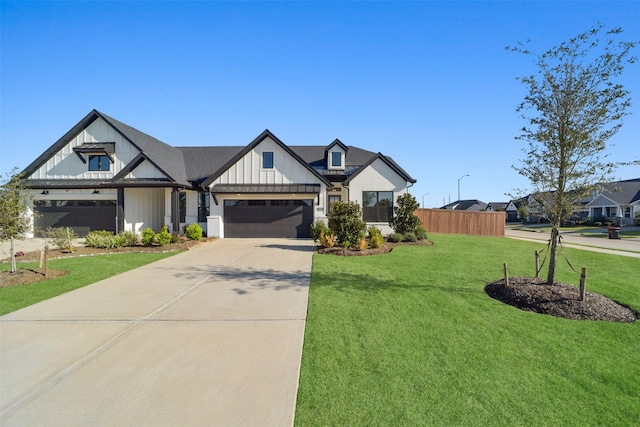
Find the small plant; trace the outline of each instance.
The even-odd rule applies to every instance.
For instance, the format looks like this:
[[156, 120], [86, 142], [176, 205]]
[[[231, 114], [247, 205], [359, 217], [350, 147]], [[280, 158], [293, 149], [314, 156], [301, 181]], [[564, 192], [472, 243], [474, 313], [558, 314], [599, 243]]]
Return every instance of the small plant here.
[[419, 240], [414, 232], [408, 232], [403, 235], [403, 241], [410, 242], [416, 242]]
[[345, 240], [341, 242], [341, 247], [342, 245], [343, 249], [348, 249], [351, 245], [351, 243], [347, 240]]
[[370, 226], [368, 232], [369, 230], [370, 247], [374, 249], [376, 249], [382, 247], [384, 243], [384, 239], [382, 235], [380, 230], [376, 227], [374, 226]]
[[172, 236], [170, 232], [169, 234], [168, 228], [169, 227], [165, 225], [160, 232], [155, 235], [155, 237], [159, 245], [164, 246], [172, 242]]
[[123, 246], [125, 241], [124, 236], [115, 236], [111, 231], [103, 230], [95, 230], [88, 233], [85, 238], [85, 246], [99, 248], [109, 249]]
[[394, 243], [402, 242], [403, 240], [403, 235], [399, 233], [392, 233], [394, 234], [390, 234], [387, 238], [388, 241]]
[[361, 238], [358, 242], [357, 245], [357, 249], [361, 251], [363, 251], [367, 249], [367, 241], [365, 238]]
[[139, 241], [139, 236], [135, 231], [131, 230], [127, 230], [119, 233], [118, 235], [122, 242], [122, 246], [125, 246], [130, 247], [138, 245]]
[[597, 227], [602, 227], [603, 223], [599, 221], [595, 221], [597, 222], [594, 222], [594, 225]]
[[142, 234], [141, 241], [144, 246], [149, 246], [153, 245], [156, 235], [156, 234], [151, 228], [147, 228], [142, 231]]
[[69, 227], [65, 227], [51, 228], [51, 227], [46, 230], [46, 237], [51, 240], [51, 243], [59, 249], [64, 250], [71, 252], [76, 251], [73, 245], [75, 240], [77, 239], [77, 235], [73, 229]]
[[420, 225], [416, 228], [415, 233], [415, 234], [418, 240], [426, 240], [427, 238], [427, 233], [425, 228], [421, 225]]
[[203, 231], [201, 227], [196, 223], [192, 223], [185, 228], [185, 235], [188, 239], [193, 240], [199, 240], [201, 239], [203, 235]]
[[318, 241], [323, 232], [327, 232], [328, 228], [324, 221], [320, 220], [318, 220], [312, 224], [310, 228], [311, 228], [311, 236], [314, 240], [314, 242]]
[[322, 233], [319, 237], [319, 241], [322, 247], [330, 248], [334, 247], [335, 243], [335, 236], [334, 236], [332, 231], [327, 229], [327, 230]]

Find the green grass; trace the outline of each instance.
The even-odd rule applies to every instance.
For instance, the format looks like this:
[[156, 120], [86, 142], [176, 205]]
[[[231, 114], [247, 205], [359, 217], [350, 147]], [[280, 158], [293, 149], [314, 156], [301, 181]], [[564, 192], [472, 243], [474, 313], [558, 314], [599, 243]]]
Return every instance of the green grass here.
[[[48, 268], [60, 270], [69, 270], [69, 275], [41, 282], [19, 286], [0, 288], [0, 315], [5, 314], [95, 282], [158, 260], [174, 255], [180, 252], [169, 252], [165, 253], [147, 253], [119, 254], [51, 260]], [[17, 268], [34, 268], [38, 267], [37, 263], [20, 263]], [[10, 269], [10, 264], [0, 264], [0, 270], [6, 270]]]
[[[640, 417], [640, 362], [640, 321], [633, 324], [568, 320], [521, 311], [490, 298], [483, 292], [484, 283], [501, 278], [503, 262], [508, 262], [510, 275], [533, 275], [534, 253], [545, 245], [508, 239], [445, 235], [430, 235], [435, 247], [397, 247], [391, 254], [367, 257], [343, 257], [315, 254], [311, 284], [296, 416], [297, 426], [378, 425], [382, 426], [451, 425], [513, 426], [522, 425], [576, 426], [597, 425], [635, 425]], [[587, 288], [640, 309], [639, 259], [568, 249], [564, 250], [574, 266], [588, 265]], [[558, 265], [557, 280], [578, 285], [579, 277], [564, 262]]]

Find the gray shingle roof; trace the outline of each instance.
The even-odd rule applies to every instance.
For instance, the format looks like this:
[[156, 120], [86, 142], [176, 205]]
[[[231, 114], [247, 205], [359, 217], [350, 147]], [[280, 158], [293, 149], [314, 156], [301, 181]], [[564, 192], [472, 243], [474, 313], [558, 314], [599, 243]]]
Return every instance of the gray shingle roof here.
[[[408, 181], [415, 182], [392, 158], [376, 153], [351, 146], [346, 146], [337, 140], [327, 146], [287, 146], [267, 130], [263, 132], [247, 146], [223, 146], [173, 147], [149, 135], [96, 110], [92, 111], [26, 168], [23, 172], [27, 177], [33, 173], [80, 132], [98, 118], [102, 118], [134, 146], [140, 150], [140, 154], [110, 181], [86, 180], [29, 180], [31, 185], [52, 188], [56, 186], [72, 187], [76, 186], [87, 187], [115, 185], [119, 186], [134, 183], [142, 185], [157, 185], [161, 182], [188, 187], [210, 184], [238, 159], [268, 136], [278, 143], [312, 173], [329, 186], [331, 181], [347, 180], [356, 175], [365, 166], [380, 158], [400, 175]], [[122, 179], [142, 161], [148, 161], [165, 174], [167, 180], [140, 180]], [[327, 170], [326, 165], [326, 151], [328, 147], [337, 143], [347, 151], [345, 171]], [[94, 146], [106, 149], [104, 143], [87, 143], [80, 147], [89, 149]]]
[[634, 179], [621, 181], [605, 185], [603, 190], [602, 195], [610, 199], [619, 204], [631, 204], [640, 201], [640, 178]]

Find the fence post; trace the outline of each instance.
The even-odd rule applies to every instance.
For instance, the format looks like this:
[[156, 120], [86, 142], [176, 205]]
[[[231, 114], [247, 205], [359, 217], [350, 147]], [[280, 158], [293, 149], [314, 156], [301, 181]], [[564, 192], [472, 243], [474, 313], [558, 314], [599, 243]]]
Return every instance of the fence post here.
[[582, 269], [580, 283], [580, 301], [585, 301], [586, 295], [586, 279], [587, 267], [583, 266]]
[[48, 262], [49, 260], [49, 247], [47, 244], [45, 247], [45, 263], [44, 261], [45, 269], [45, 278], [48, 278], [49, 276]]
[[509, 282], [508, 269], [507, 263], [504, 263], [503, 266], [504, 272], [504, 276], [505, 286], [509, 286]]

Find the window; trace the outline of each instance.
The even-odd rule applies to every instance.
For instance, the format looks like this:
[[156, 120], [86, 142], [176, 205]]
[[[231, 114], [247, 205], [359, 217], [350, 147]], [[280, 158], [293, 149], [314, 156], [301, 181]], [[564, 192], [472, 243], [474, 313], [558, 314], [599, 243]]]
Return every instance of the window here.
[[342, 165], [342, 153], [338, 152], [331, 152], [331, 166], [334, 167], [341, 167]]
[[274, 159], [273, 152], [263, 152], [262, 155], [262, 168], [267, 169], [273, 169], [274, 165]]
[[623, 208], [624, 212], [623, 216], [626, 218], [631, 218], [631, 207], [625, 207]]
[[366, 222], [389, 222], [392, 216], [393, 208], [393, 192], [387, 192], [365, 191], [363, 194], [363, 220]]
[[339, 195], [329, 195], [328, 198], [328, 205], [327, 212], [328, 214], [331, 210], [331, 207], [333, 203], [336, 203], [341, 201], [341, 196]]
[[187, 197], [186, 192], [179, 192], [179, 222], [181, 223], [185, 223], [186, 221], [186, 211]]
[[110, 161], [108, 155], [89, 155], [88, 170], [91, 171], [110, 171]]
[[210, 212], [210, 196], [209, 192], [198, 192], [198, 222], [206, 222], [208, 216]]

